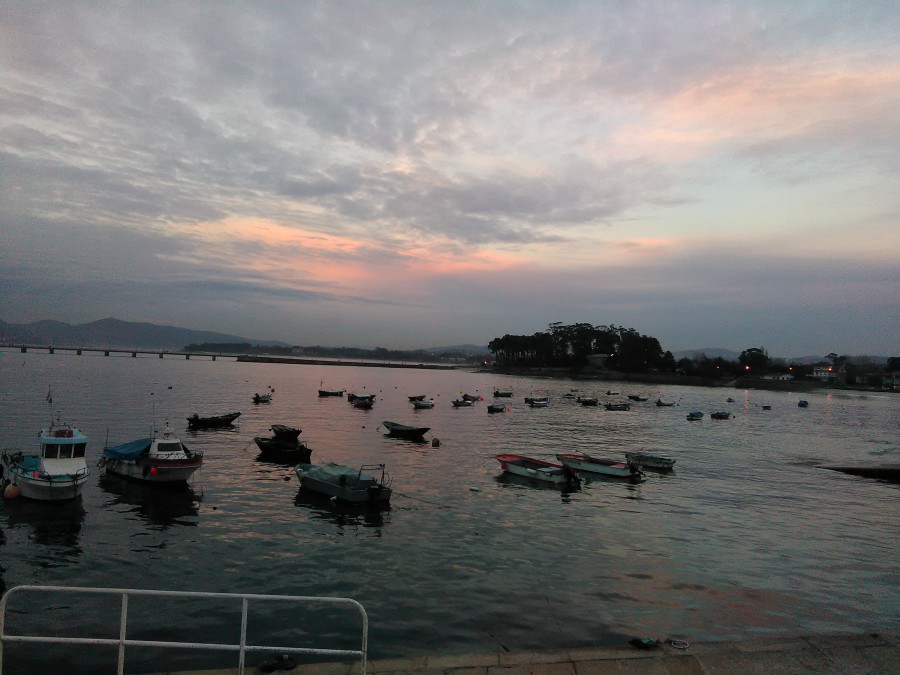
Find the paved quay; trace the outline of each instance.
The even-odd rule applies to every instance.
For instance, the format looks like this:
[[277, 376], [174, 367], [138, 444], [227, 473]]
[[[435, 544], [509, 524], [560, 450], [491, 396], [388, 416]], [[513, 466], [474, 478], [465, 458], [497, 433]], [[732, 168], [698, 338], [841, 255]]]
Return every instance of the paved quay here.
[[[644, 675], [676, 675], [748, 673], [769, 673], [861, 674], [900, 675], [900, 632], [842, 635], [828, 635], [770, 638], [737, 642], [717, 642], [690, 644], [687, 649], [677, 649], [665, 643], [654, 649], [617, 648], [579, 649], [541, 653], [499, 653], [451, 656], [426, 656], [408, 659], [374, 660], [367, 663], [367, 673], [374, 675], [438, 674], [455, 675], [602, 675], [616, 673]], [[299, 665], [288, 672], [292, 675], [348, 675], [359, 672], [359, 664], [328, 663], [311, 665]], [[209, 671], [197, 671], [192, 675], [237, 675], [237, 669]], [[263, 672], [249, 664], [244, 673]]]

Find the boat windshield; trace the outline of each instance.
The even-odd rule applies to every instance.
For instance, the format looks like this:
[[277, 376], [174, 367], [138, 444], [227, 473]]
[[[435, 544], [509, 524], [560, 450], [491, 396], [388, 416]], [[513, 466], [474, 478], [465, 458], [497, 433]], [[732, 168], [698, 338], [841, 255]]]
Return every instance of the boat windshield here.
[[59, 445], [55, 444], [44, 444], [42, 447], [42, 454], [44, 458], [59, 458]]
[[159, 442], [157, 449], [158, 452], [181, 452], [181, 444], [178, 442]]

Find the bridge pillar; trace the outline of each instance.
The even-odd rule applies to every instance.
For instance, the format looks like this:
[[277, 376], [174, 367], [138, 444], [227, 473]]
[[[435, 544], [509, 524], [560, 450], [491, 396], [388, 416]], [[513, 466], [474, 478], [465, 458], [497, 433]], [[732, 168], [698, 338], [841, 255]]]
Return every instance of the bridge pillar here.
[[213, 355], [211, 358], [212, 361], [216, 361], [216, 355]]
[[49, 354], [53, 354], [55, 353], [55, 349], [52, 347], [48, 347], [48, 350]]
[[136, 354], [137, 354], [136, 352], [132, 352], [131, 356], [133, 357], [131, 358], [136, 358]]
[[190, 360], [190, 354], [186, 354], [185, 356], [186, 360]]
[[78, 349], [76, 353], [78, 355], [82, 355], [82, 350], [80, 349]]
[[27, 353], [27, 347], [23, 346], [21, 348], [21, 353]]
[[159, 359], [163, 359], [163, 354], [161, 351], [159, 354]]
[[109, 356], [110, 355], [110, 351], [109, 350], [105, 350], [104, 353], [105, 356]]

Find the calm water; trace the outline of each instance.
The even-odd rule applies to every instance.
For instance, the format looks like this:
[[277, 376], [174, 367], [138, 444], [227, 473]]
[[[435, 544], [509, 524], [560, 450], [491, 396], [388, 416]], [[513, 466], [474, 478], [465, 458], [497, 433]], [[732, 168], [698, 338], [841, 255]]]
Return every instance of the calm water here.
[[[94, 467], [108, 436], [111, 445], [147, 435], [153, 420], [171, 419], [185, 444], [205, 452], [205, 466], [188, 492], [159, 492], [93, 475], [80, 500], [63, 506], [10, 501], [0, 505], [0, 574], [7, 588], [21, 584], [71, 585], [352, 597], [365, 605], [370, 617], [370, 658], [619, 644], [634, 635], [704, 640], [741, 639], [777, 634], [900, 628], [900, 574], [898, 570], [899, 486], [822, 470], [817, 463], [900, 460], [898, 399], [885, 394], [808, 393], [809, 409], [796, 407], [801, 394], [515, 378], [472, 373], [327, 366], [292, 366], [197, 360], [5, 353], [0, 357], [0, 445], [33, 448], [37, 431], [51, 416], [44, 398], [51, 385], [55, 408], [89, 435], [88, 462]], [[266, 435], [272, 422], [301, 426], [315, 462], [387, 463], [395, 492], [391, 510], [378, 515], [342, 511], [301, 496], [291, 468], [257, 461], [253, 435]], [[676, 471], [635, 485], [595, 480], [568, 492], [500, 479], [495, 454], [509, 451], [551, 459], [556, 452], [583, 450], [611, 455], [643, 447], [677, 457]], [[239, 623], [234, 606], [133, 602], [132, 638], [237, 641]], [[264, 607], [249, 627], [258, 642], [351, 648], [359, 644], [353, 615], [302, 614], [279, 607]], [[31, 626], [97, 636], [97, 624], [114, 637], [119, 615], [97, 600], [86, 610], [73, 598], [33, 598], [10, 615], [9, 630]], [[584, 407], [562, 396], [573, 388], [602, 395], [609, 388], [651, 397], [627, 413]], [[464, 392], [489, 396], [494, 386], [515, 391], [508, 414], [487, 415], [486, 403], [455, 410], [449, 402]], [[440, 447], [386, 438], [378, 427], [383, 419], [431, 427]], [[187, 432], [185, 416], [243, 411], [235, 430]], [[373, 411], [356, 410], [343, 399], [316, 397], [320, 386], [378, 393]], [[60, 664], [44, 649], [38, 661], [23, 648], [7, 649], [7, 663], [50, 672]], [[167, 666], [234, 666], [236, 657], [166, 654]], [[689, 423], [684, 415], [692, 409], [734, 411], [730, 421]], [[80, 647], [74, 657], [84, 672], [115, 662]], [[161, 669], [153, 655], [128, 651], [128, 664], [133, 671]], [[531, 410], [521, 399], [538, 388], [552, 397], [551, 408]], [[435, 409], [413, 412], [406, 396], [423, 393], [435, 398]], [[251, 396], [271, 385], [276, 391], [271, 405], [252, 405]], [[680, 403], [671, 409], [654, 407], [656, 396]]]

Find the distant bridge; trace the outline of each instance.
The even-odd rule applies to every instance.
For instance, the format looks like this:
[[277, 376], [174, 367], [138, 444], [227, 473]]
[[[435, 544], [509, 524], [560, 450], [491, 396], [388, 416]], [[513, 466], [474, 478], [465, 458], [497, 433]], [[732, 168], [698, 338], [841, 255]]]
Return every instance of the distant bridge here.
[[217, 353], [138, 349], [83, 347], [39, 345], [8, 344], [2, 347], [8, 349], [18, 349], [22, 354], [32, 350], [51, 354], [58, 352], [73, 352], [78, 355], [85, 353], [101, 353], [105, 356], [116, 354], [129, 354], [135, 358], [139, 355], [157, 355], [161, 360], [165, 356], [182, 357], [188, 361], [192, 357], [215, 361], [219, 358], [230, 358], [237, 361], [238, 355]]

